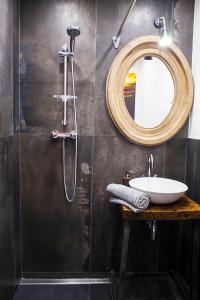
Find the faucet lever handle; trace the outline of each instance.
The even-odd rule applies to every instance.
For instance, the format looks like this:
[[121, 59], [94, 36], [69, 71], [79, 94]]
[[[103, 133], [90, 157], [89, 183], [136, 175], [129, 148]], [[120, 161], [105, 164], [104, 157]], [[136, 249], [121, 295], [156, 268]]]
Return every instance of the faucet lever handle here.
[[152, 169], [154, 166], [154, 162], [153, 155], [151, 153], [150, 156], [151, 163]]
[[154, 155], [150, 154], [148, 160], [148, 177], [154, 176], [152, 174], [152, 172], [154, 167], [154, 163], [153, 156]]

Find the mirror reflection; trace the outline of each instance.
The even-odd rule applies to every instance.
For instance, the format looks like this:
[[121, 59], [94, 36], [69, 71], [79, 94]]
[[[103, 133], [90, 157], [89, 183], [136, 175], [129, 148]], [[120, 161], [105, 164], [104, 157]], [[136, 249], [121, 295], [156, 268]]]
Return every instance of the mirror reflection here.
[[154, 56], [144, 56], [135, 61], [128, 71], [124, 84], [124, 100], [128, 111], [131, 116], [138, 125], [144, 128], [153, 128], [159, 125], [163, 122], [170, 112], [172, 108], [174, 101], [174, 85], [172, 77], [170, 72], [164, 63], [158, 58]]

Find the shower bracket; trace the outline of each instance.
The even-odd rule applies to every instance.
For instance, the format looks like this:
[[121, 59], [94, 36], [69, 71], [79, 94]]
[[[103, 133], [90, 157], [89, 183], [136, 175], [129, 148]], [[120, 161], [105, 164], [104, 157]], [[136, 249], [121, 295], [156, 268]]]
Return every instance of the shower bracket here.
[[59, 51], [59, 56], [62, 57], [73, 57], [74, 55], [74, 53], [72, 52], [66, 51], [62, 50], [64, 51]]
[[68, 100], [76, 100], [77, 98], [77, 96], [67, 95], [53, 95], [53, 98], [60, 100], [62, 100], [62, 102], [68, 102]]
[[113, 36], [112, 39], [115, 49], [119, 49], [118, 48], [120, 41], [120, 36], [119, 35], [117, 36]]

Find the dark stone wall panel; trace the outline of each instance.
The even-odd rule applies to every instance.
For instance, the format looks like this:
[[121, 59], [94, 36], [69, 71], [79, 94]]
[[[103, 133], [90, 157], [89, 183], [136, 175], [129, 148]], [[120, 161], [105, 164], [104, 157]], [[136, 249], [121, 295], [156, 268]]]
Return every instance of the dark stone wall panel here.
[[174, 138], [166, 143], [165, 152], [165, 164], [164, 175], [165, 177], [185, 182], [186, 170], [186, 165], [187, 145], [187, 139], [183, 138]]
[[72, 2], [60, 0], [58, 1], [53, 0], [49, 1], [21, 1], [21, 112], [21, 121], [22, 131], [39, 134], [48, 132], [52, 126], [61, 127], [63, 105], [60, 101], [52, 98], [52, 94], [63, 94], [63, 59], [59, 57], [58, 53], [65, 42], [69, 47], [69, 37], [66, 33], [67, 27], [71, 25], [78, 25], [81, 29], [81, 34], [77, 37], [75, 51], [74, 64], [76, 83], [76, 92], [78, 97], [77, 104], [79, 127], [79, 135], [92, 135], [93, 131], [93, 106], [95, 71], [95, 35], [96, 13], [95, 1], [83, 1], [77, 0]]
[[[62, 80], [57, 83], [47, 83], [43, 84], [37, 83], [25, 83], [21, 84], [21, 98], [23, 109], [21, 112], [21, 132], [27, 132], [37, 134], [43, 133], [48, 135], [53, 130], [63, 130], [62, 124], [63, 116], [63, 103], [58, 100], [54, 100], [52, 97], [53, 94], [60, 94], [62, 90]], [[93, 122], [93, 85], [82, 82], [77, 82], [76, 87], [76, 93], [78, 97], [77, 102], [77, 118], [78, 130], [79, 134], [85, 136], [92, 135]], [[68, 111], [68, 115], [67, 119], [69, 124], [72, 124], [71, 120], [72, 116], [72, 103], [68, 103], [67, 107]]]
[[188, 1], [186, 0], [174, 0], [174, 31], [174, 41], [183, 52], [187, 58], [190, 63], [191, 63], [192, 59], [192, 55], [193, 35], [193, 30], [194, 10], [194, 6], [195, 0]]
[[[191, 198], [200, 203], [200, 191], [199, 186], [200, 182], [199, 178], [200, 162], [199, 164], [200, 159], [199, 155], [200, 151], [200, 140], [188, 139], [187, 144], [187, 154], [186, 177], [186, 183], [189, 189], [187, 193]], [[192, 268], [191, 264], [192, 260], [192, 249], [194, 245], [192, 247], [192, 238], [193, 234], [192, 229], [192, 222], [183, 223], [179, 231], [180, 247], [179, 245], [180, 250], [177, 257], [179, 257], [178, 263], [179, 263], [178, 267], [179, 267], [181, 273], [185, 279], [188, 284], [191, 285], [192, 275]]]
[[[18, 283], [19, 276], [19, 272], [18, 263], [19, 256], [16, 255], [16, 234], [18, 230], [19, 226], [19, 215], [16, 214], [16, 200], [19, 205], [19, 198], [17, 198], [17, 192], [15, 186], [15, 176], [18, 176], [19, 167], [17, 168], [17, 162], [19, 156], [16, 158], [17, 152], [15, 152], [18, 142], [12, 137], [5, 137], [0, 139], [0, 166], [1, 164], [0, 173], [0, 241], [1, 239], [0, 248], [0, 299], [10, 299], [16, 284]], [[16, 161], [14, 161], [15, 157]]]
[[[116, 236], [119, 232], [119, 208], [109, 204], [109, 196], [106, 191], [106, 186], [110, 183], [122, 183], [122, 178], [125, 174], [126, 170], [131, 170], [136, 172], [136, 176], [147, 175], [148, 157], [151, 153], [154, 155], [155, 173], [163, 177], [164, 157], [163, 146], [148, 148], [132, 144], [119, 136], [113, 137], [103, 136], [105, 137], [95, 137], [94, 144], [94, 164], [93, 187], [92, 225], [92, 271], [102, 271], [111, 264], [112, 256], [116, 250], [112, 249], [111, 245], [114, 244], [113, 236]], [[138, 243], [139, 253], [145, 242], [145, 236], [141, 243]], [[141, 227], [137, 226], [137, 235], [140, 235], [143, 230], [143, 226]], [[153, 265], [152, 261], [149, 259], [148, 264]], [[139, 257], [138, 255], [137, 262], [143, 256]], [[130, 252], [134, 249], [132, 246]], [[147, 262], [148, 259], [144, 261]]]
[[[155, 17], [163, 15], [165, 16], [167, 21], [171, 20], [172, 0], [166, 1], [153, 0], [147, 1], [137, 1], [137, 2], [128, 19], [124, 26], [121, 36], [119, 47], [116, 51], [112, 42], [112, 36], [116, 35], [123, 19], [130, 5], [131, 1], [127, 1], [113, 0], [109, 1], [103, 0], [97, 0], [97, 34], [96, 67], [95, 98], [95, 135], [110, 135], [115, 136], [117, 131], [111, 120], [107, 110], [105, 96], [106, 79], [109, 70], [114, 59], [121, 49], [130, 41], [140, 36], [152, 34], [158, 35], [158, 31], [153, 24]], [[168, 26], [171, 26], [168, 21]]]
[[0, 26], [1, 30], [0, 39], [0, 63], [1, 67], [0, 78], [0, 126], [1, 130], [0, 131], [0, 136], [4, 136], [8, 135], [12, 133], [13, 125], [12, 106], [13, 108], [13, 97], [12, 99], [13, 93], [12, 67], [13, 61], [13, 46], [12, 41], [13, 9], [12, 0], [1, 0], [0, 19]]
[[20, 85], [19, 63], [19, 24], [19, 12], [20, 14], [19, 7], [19, 0], [14, 0], [13, 3], [13, 130], [16, 135], [20, 132], [20, 117], [19, 113], [20, 105], [20, 97], [19, 93]]
[[[89, 270], [90, 254], [90, 205], [91, 183], [92, 168], [91, 161], [92, 138], [88, 137], [80, 137], [79, 142], [77, 196], [73, 203], [67, 203], [64, 195], [62, 171], [62, 143], [51, 141], [48, 136], [28, 135], [22, 135], [21, 140], [22, 183], [22, 216], [23, 238], [24, 251], [23, 268], [23, 272], [80, 272]], [[73, 170], [73, 166], [66, 163], [66, 172], [68, 179]], [[68, 161], [73, 161], [71, 156]], [[67, 143], [66, 148], [71, 147]], [[68, 152], [72, 154], [72, 149]]]
[[191, 198], [195, 198], [195, 191], [194, 193], [196, 183], [195, 180], [196, 172], [197, 154], [197, 148], [198, 140], [188, 139], [187, 146], [187, 155], [186, 174], [186, 183], [188, 186], [189, 187], [188, 194]]
[[[194, 198], [200, 205], [200, 140], [197, 140], [196, 142], [196, 158], [195, 156], [194, 152], [193, 155], [188, 157], [188, 164], [192, 161], [194, 160], [195, 167], [194, 186]], [[195, 140], [193, 140], [192, 144], [195, 145]], [[195, 161], [195, 157], [196, 159]]]
[[20, 190], [20, 139], [19, 135], [13, 135], [12, 138], [12, 144], [13, 150], [12, 148], [13, 166], [13, 183], [14, 203], [15, 223], [15, 252], [16, 264], [15, 268], [16, 276], [18, 283], [21, 278], [21, 266], [22, 260], [21, 262], [22, 254], [22, 246], [21, 225], [21, 211]]
[[[22, 177], [22, 223], [24, 239], [23, 244], [23, 272], [79, 272], [84, 271], [103, 272], [113, 266], [113, 251], [120, 229], [120, 219], [118, 207], [109, 205], [108, 196], [105, 191], [106, 185], [111, 182], [121, 183], [126, 170], [132, 169], [138, 177], [147, 173], [148, 157], [152, 152], [155, 160], [155, 174], [185, 181], [185, 168], [187, 124], [173, 140], [161, 146], [155, 147], [142, 147], [129, 142], [116, 130], [107, 111], [105, 99], [105, 86], [107, 74], [115, 56], [127, 42], [139, 36], [159, 33], [153, 24], [155, 17], [164, 15], [167, 21], [167, 26], [174, 32], [175, 42], [179, 45], [190, 62], [191, 56], [192, 40], [193, 9], [194, 1], [189, 3], [185, 0], [162, 0], [138, 1], [122, 31], [119, 49], [113, 49], [112, 36], [116, 34], [131, 1], [110, 0], [112, 1], [100, 0], [68, 1], [60, 0], [41, 1], [21, 0], [21, 7], [21, 124], [22, 138], [21, 143]], [[58, 52], [66, 40], [66, 27], [73, 24], [80, 25], [82, 34], [76, 39], [75, 64], [76, 87], [78, 96], [77, 105], [79, 140], [78, 185], [76, 202], [69, 207], [65, 205], [63, 190], [61, 162], [61, 144], [50, 142], [49, 132], [54, 129], [62, 129], [62, 104], [52, 100], [52, 95], [62, 93], [63, 69], [62, 61], [58, 56]], [[129, 260], [130, 270], [149, 271], [168, 270], [171, 262], [162, 258], [170, 251], [171, 227], [167, 223], [159, 225], [158, 238], [154, 244], [150, 239], [147, 227], [145, 223], [136, 226], [137, 248], [131, 240]], [[67, 148], [67, 166], [71, 168], [73, 148]], [[143, 260], [145, 246], [150, 250]], [[68, 110], [69, 123], [71, 123], [71, 106]], [[82, 177], [82, 172], [90, 172]], [[189, 38], [186, 44], [185, 34]], [[135, 255], [139, 258], [136, 262]]]
[[[16, 0], [0, 0], [0, 65], [1, 69], [0, 74], [0, 299], [6, 300], [10, 300], [21, 275], [20, 252], [20, 196], [19, 189], [20, 185], [19, 180], [19, 136], [13, 135], [14, 119], [16, 116], [14, 111], [17, 106], [19, 112], [19, 102], [16, 101], [16, 107], [14, 104], [14, 78], [17, 71], [17, 66], [19, 61], [17, 55], [17, 48], [19, 44], [19, 40], [17, 40], [18, 33], [18, 27], [12, 26], [17, 23], [18, 5]], [[17, 90], [19, 86], [18, 81], [16, 81]], [[13, 51], [16, 46], [16, 53]]]

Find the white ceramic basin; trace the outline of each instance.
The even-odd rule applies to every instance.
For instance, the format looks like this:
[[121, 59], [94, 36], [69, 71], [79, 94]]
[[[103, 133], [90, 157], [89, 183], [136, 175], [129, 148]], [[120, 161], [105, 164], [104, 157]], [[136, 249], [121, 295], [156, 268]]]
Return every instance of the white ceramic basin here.
[[136, 178], [129, 181], [129, 183], [130, 187], [134, 188], [140, 191], [144, 192], [148, 194], [150, 198], [150, 202], [160, 204], [165, 204], [174, 202], [180, 198], [188, 189], [187, 185], [183, 183], [178, 181], [165, 178], [157, 177], [139, 177], [141, 178]]

